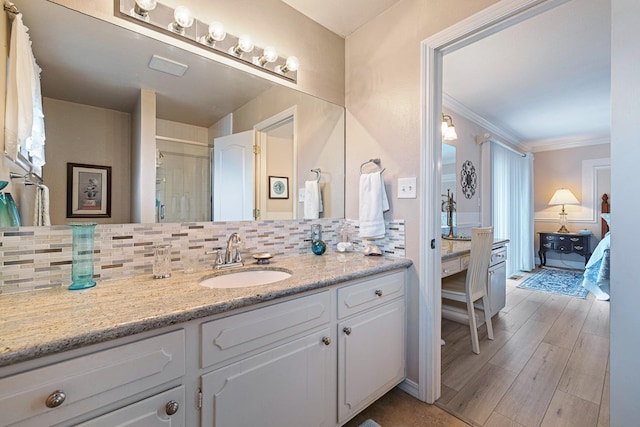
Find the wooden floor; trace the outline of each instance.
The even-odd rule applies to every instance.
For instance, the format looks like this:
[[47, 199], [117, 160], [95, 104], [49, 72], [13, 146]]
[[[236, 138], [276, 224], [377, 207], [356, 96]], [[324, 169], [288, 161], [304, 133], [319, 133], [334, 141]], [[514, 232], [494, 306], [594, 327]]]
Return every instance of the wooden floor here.
[[582, 299], [525, 290], [516, 288], [519, 281], [507, 280], [507, 306], [493, 318], [494, 341], [486, 339], [486, 329], [481, 327], [480, 355], [472, 354], [468, 326], [443, 320], [442, 335], [446, 342], [442, 349], [442, 395], [435, 406], [425, 404], [395, 388], [360, 414], [345, 427], [355, 427], [370, 417], [383, 427], [420, 426], [462, 426], [466, 425], [491, 427], [548, 426], [609, 427], [609, 302], [595, 300], [592, 295]]
[[501, 426], [561, 426], [600, 427], [609, 425], [609, 302], [595, 300], [590, 293], [587, 300], [515, 288], [520, 281], [507, 280], [507, 306], [493, 319], [494, 341], [487, 340], [484, 325], [481, 329], [480, 355], [472, 354], [468, 326], [443, 320], [442, 335], [447, 344], [442, 347], [442, 395], [436, 404], [473, 425], [492, 427]]

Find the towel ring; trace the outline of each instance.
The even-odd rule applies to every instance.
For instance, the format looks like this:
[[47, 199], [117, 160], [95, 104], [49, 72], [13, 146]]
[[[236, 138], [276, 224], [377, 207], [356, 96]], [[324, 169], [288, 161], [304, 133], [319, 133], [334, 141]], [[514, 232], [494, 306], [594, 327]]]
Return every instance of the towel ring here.
[[311, 169], [311, 173], [312, 172], [316, 173], [316, 182], [319, 182], [321, 178], [321, 169], [319, 168], [314, 168], [316, 169]]
[[380, 173], [384, 172], [386, 168], [381, 168], [380, 163], [380, 158], [372, 158], [374, 159], [370, 159], [364, 162], [360, 165], [360, 172], [362, 175], [363, 171], [363, 167], [369, 163], [374, 163], [378, 168], [380, 172]]

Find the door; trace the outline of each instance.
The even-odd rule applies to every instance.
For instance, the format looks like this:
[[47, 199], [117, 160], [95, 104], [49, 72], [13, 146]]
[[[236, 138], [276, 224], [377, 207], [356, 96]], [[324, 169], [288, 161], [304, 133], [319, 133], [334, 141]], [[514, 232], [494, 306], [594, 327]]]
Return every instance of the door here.
[[254, 218], [254, 155], [253, 151], [254, 139], [254, 131], [251, 130], [214, 139], [213, 170], [213, 221], [240, 220], [250, 220]]

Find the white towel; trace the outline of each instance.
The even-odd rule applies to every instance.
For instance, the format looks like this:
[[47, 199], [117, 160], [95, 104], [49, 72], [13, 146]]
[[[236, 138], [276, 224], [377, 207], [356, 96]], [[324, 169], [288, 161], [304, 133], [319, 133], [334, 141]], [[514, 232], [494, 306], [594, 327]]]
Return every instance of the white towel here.
[[362, 238], [368, 238], [373, 239], [385, 237], [385, 228], [383, 212], [390, 210], [383, 179], [381, 172], [360, 175], [359, 202], [359, 236]]
[[314, 180], [315, 181], [305, 181], [304, 215], [304, 219], [319, 219], [319, 213], [323, 211], [323, 208], [320, 189], [319, 182]]
[[51, 224], [50, 220], [49, 205], [49, 191], [48, 187], [44, 185], [41, 185], [36, 188], [35, 198], [34, 215], [34, 226], [50, 226]]

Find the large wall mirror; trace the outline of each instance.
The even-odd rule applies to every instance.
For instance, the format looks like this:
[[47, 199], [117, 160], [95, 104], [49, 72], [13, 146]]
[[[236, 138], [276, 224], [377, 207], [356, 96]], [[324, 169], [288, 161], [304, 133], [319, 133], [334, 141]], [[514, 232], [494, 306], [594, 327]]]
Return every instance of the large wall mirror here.
[[[43, 169], [43, 181], [50, 189], [50, 209], [52, 225], [69, 223], [66, 202], [68, 195], [67, 163], [111, 166], [111, 218], [96, 218], [99, 223], [159, 222], [260, 219], [303, 219], [303, 204], [299, 196], [307, 181], [316, 179], [315, 169], [319, 168], [323, 207], [322, 218], [344, 218], [345, 139], [343, 107], [334, 104], [115, 25], [77, 12], [45, 0], [14, 0], [30, 30], [34, 55], [42, 70], [41, 79], [46, 132], [46, 164]], [[269, 185], [275, 183], [287, 191], [275, 195]], [[146, 136], [150, 122], [155, 135]], [[259, 154], [254, 154], [254, 145], [260, 145]]]

